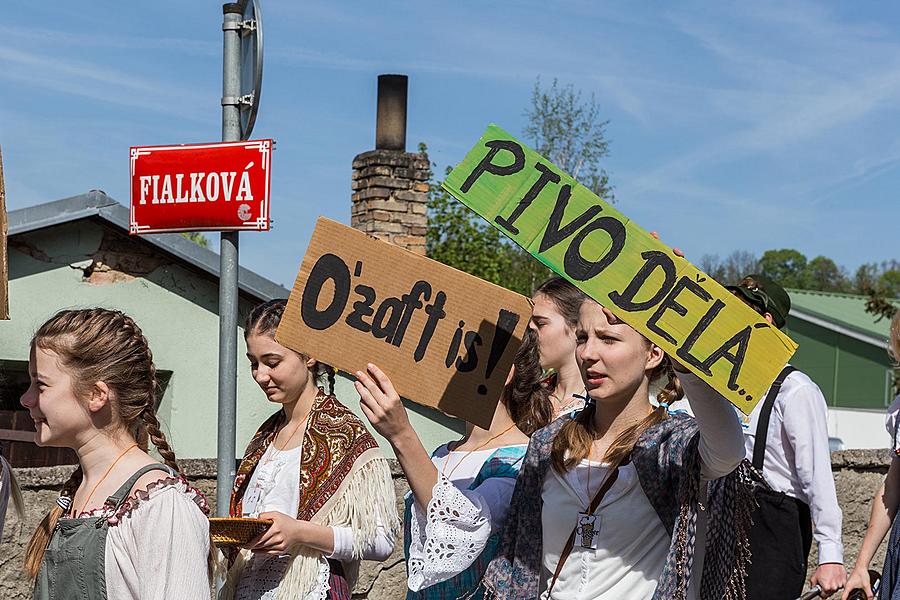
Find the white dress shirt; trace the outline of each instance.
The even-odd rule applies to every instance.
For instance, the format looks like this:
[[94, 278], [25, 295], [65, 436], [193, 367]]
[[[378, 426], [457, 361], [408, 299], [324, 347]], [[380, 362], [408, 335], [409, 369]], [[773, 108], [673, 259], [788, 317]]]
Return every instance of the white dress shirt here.
[[[768, 427], [767, 444], [763, 467], [763, 477], [775, 491], [782, 492], [809, 505], [813, 524], [813, 536], [817, 543], [819, 564], [832, 563], [843, 563], [843, 548], [841, 540], [842, 514], [836, 495], [827, 428], [827, 406], [821, 390], [807, 375], [795, 370], [785, 380], [774, 403]], [[758, 420], [764, 402], [760, 401], [748, 417], [739, 413], [744, 431], [747, 459], [752, 460]]]

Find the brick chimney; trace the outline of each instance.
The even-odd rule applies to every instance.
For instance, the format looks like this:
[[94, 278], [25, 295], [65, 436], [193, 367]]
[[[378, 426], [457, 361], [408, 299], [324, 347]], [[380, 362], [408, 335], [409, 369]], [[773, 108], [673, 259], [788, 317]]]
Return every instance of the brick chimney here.
[[427, 226], [427, 197], [430, 165], [427, 153], [406, 153], [407, 75], [379, 75], [378, 80], [378, 94], [375, 149], [358, 155], [353, 159], [351, 225], [358, 230], [424, 255]]

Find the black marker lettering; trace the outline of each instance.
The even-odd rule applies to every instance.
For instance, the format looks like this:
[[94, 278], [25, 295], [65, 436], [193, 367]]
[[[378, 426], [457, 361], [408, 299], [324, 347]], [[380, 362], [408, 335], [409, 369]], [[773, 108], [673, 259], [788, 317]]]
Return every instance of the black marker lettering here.
[[364, 317], [370, 317], [374, 311], [372, 307], [376, 297], [376, 291], [371, 287], [363, 285], [358, 285], [353, 289], [363, 299], [353, 302], [353, 310], [347, 317], [345, 321], [348, 325], [360, 331], [365, 332], [371, 331], [371, 324], [363, 320]]
[[[480, 176], [486, 172], [501, 176], [506, 176], [517, 173], [524, 167], [525, 161], [525, 155], [521, 146], [517, 143], [513, 141], [501, 140], [492, 140], [484, 143], [490, 150], [463, 183], [460, 187], [461, 192], [468, 192], [471, 187]], [[513, 162], [506, 166], [498, 165], [491, 162], [501, 150], [505, 150], [513, 154]]]
[[458, 355], [462, 339], [463, 333], [464, 321], [459, 321], [458, 326], [454, 334], [445, 359], [445, 366], [448, 368], [452, 366]]
[[[538, 179], [518, 203], [509, 217], [496, 216], [495, 222], [500, 225], [514, 235], [519, 233], [518, 228], [513, 224], [530, 205], [548, 183], [559, 183], [560, 176], [541, 163], [537, 163], [534, 168], [541, 172], [541, 174]], [[564, 189], [570, 189], [570, 186], [564, 186]]]
[[391, 297], [382, 301], [373, 319], [372, 326], [372, 335], [377, 339], [384, 338], [387, 343], [390, 343], [402, 315], [403, 303], [399, 298]]
[[[747, 326], [733, 336], [720, 347], [716, 350], [702, 363], [705, 371], [711, 372], [711, 367], [719, 360], [723, 358], [732, 365], [727, 386], [730, 390], [735, 391], [739, 388], [736, 382], [746, 355], [752, 331], [751, 327]], [[733, 353], [729, 350], [737, 345], [737, 350]]]
[[465, 339], [464, 346], [466, 351], [465, 358], [456, 358], [456, 367], [458, 372], [471, 372], [477, 367], [478, 359], [476, 346], [482, 346], [482, 340], [480, 334], [476, 331], [468, 331], [465, 335]]
[[[585, 281], [597, 275], [618, 257], [625, 245], [626, 237], [626, 229], [622, 223], [611, 217], [601, 217], [590, 223], [577, 234], [568, 247], [564, 259], [564, 270], [571, 278], [577, 281]], [[600, 228], [607, 232], [612, 240], [612, 244], [607, 250], [605, 255], [596, 261], [587, 261], [580, 252], [581, 245], [590, 233]]]
[[682, 276], [665, 299], [657, 308], [653, 315], [648, 319], [647, 324], [648, 329], [660, 335], [672, 344], [677, 344], [676, 339], [666, 331], [661, 328], [658, 324], [659, 319], [665, 314], [666, 310], [671, 310], [682, 316], [686, 316], [688, 311], [684, 306], [677, 301], [677, 297], [681, 291], [687, 289], [706, 302], [712, 299], [712, 296], [704, 289], [688, 277]]
[[[614, 291], [607, 295], [619, 308], [631, 312], [646, 310], [655, 305], [674, 285], [676, 273], [674, 263], [665, 253], [658, 251], [645, 251], [641, 255], [646, 261], [622, 293]], [[642, 288], [651, 275], [657, 268], [661, 268], [664, 275], [664, 283], [650, 299], [643, 302], [635, 302], [635, 297]]]
[[719, 312], [725, 307], [725, 303], [717, 298], [702, 318], [698, 321], [681, 346], [676, 350], [676, 354], [684, 363], [689, 364], [700, 370], [707, 376], [711, 376], [711, 371], [705, 367], [699, 359], [691, 354], [691, 350], [698, 339], [703, 334], [713, 321]]
[[[312, 329], [321, 330], [327, 329], [336, 323], [342, 314], [348, 300], [350, 291], [350, 272], [348, 267], [339, 256], [331, 254], [323, 254], [317, 261], [313, 267], [306, 282], [301, 300], [301, 316], [304, 323]], [[335, 289], [330, 304], [323, 310], [318, 310], [318, 302], [323, 286], [329, 279], [333, 281]]]
[[434, 302], [425, 307], [425, 311], [428, 315], [428, 317], [414, 355], [415, 362], [419, 362], [424, 358], [427, 347], [432, 338], [438, 322], [447, 315], [443, 309], [446, 299], [446, 295], [443, 291], [439, 291], [435, 296]]
[[539, 252], [543, 253], [574, 233], [585, 225], [595, 216], [602, 211], [602, 207], [594, 205], [577, 217], [571, 220], [567, 225], [560, 228], [565, 210], [571, 195], [571, 186], [567, 184], [561, 188], [555, 205], [547, 226], [544, 232], [539, 248]]
[[404, 336], [414, 311], [423, 307], [423, 303], [420, 297], [426, 301], [430, 299], [432, 289], [430, 284], [421, 280], [413, 284], [411, 291], [401, 297], [404, 307], [402, 315], [391, 340], [393, 346], [400, 347]]

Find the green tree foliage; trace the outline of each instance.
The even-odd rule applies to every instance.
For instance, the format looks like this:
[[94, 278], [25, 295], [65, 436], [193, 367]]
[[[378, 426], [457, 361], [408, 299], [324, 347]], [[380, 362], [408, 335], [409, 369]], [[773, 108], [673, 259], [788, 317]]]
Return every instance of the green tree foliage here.
[[876, 297], [891, 298], [900, 298], [900, 260], [891, 260], [878, 263], [869, 263], [861, 265], [855, 273], [854, 282], [857, 293], [865, 294]]
[[760, 259], [759, 268], [761, 272], [784, 287], [797, 288], [805, 288], [807, 260], [803, 254], [793, 249], [767, 250]]
[[509, 275], [511, 266], [511, 249], [503, 240], [504, 236], [495, 228], [487, 223], [441, 188], [439, 182], [432, 181], [430, 185], [428, 209], [429, 213], [429, 227], [426, 234], [426, 252], [428, 257], [491, 282], [508, 287], [506, 279]]
[[614, 201], [614, 194], [606, 171], [601, 167], [602, 159], [609, 155], [609, 146], [604, 132], [608, 121], [600, 119], [600, 108], [593, 93], [588, 100], [582, 100], [582, 93], [571, 85], [560, 86], [555, 78], [549, 88], [542, 88], [538, 78], [533, 88], [530, 107], [526, 112], [529, 122], [523, 131], [535, 150], [600, 197], [610, 202]]
[[208, 248], [209, 244], [208, 238], [202, 233], [198, 232], [182, 232], [181, 235], [185, 238], [191, 241], [204, 248]]
[[804, 288], [808, 289], [831, 292], [845, 292], [850, 291], [850, 283], [843, 269], [836, 264], [832, 259], [820, 255], [814, 258], [807, 263], [803, 279]]

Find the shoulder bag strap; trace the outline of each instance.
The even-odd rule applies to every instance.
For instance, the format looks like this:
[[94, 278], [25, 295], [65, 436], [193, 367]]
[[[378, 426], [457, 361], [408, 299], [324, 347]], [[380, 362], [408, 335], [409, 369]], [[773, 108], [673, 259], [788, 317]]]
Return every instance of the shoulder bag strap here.
[[759, 416], [754, 444], [752, 466], [762, 474], [767, 441], [768, 426], [775, 401], [782, 385], [789, 374], [797, 370], [794, 366], [786, 365], [772, 384], [766, 396]]
[[[627, 457], [617, 465], [616, 465], [595, 495], [588, 508], [588, 513], [593, 514], [596, 510], [606, 494], [615, 483], [618, 477], [620, 467], [628, 462], [629, 458]], [[573, 529], [565, 545], [560, 557], [548, 591], [548, 599], [552, 597], [552, 591], [558, 578], [561, 573], [562, 567], [573, 549], [577, 529], [577, 525]]]

